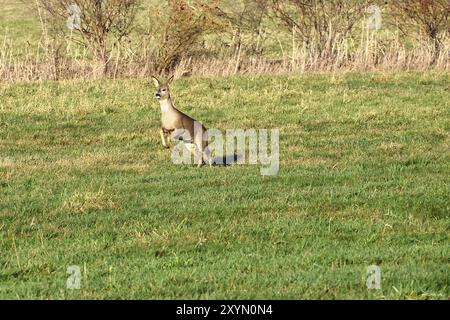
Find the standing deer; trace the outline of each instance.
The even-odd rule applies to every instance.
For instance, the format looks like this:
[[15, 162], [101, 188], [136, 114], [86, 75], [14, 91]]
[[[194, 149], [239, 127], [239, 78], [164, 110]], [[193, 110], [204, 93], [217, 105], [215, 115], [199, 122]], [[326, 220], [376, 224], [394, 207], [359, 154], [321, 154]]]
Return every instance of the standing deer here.
[[166, 83], [161, 83], [157, 78], [152, 76], [153, 82], [157, 90], [155, 96], [160, 105], [162, 116], [161, 120], [162, 124], [160, 130], [160, 135], [162, 143], [165, 148], [169, 148], [168, 143], [166, 140], [166, 135], [171, 135], [173, 140], [182, 140], [186, 147], [194, 154], [198, 168], [202, 165], [204, 160], [212, 167], [212, 160], [208, 147], [208, 140], [205, 127], [199, 122], [175, 108], [172, 101], [169, 88], [174, 76], [170, 77]]

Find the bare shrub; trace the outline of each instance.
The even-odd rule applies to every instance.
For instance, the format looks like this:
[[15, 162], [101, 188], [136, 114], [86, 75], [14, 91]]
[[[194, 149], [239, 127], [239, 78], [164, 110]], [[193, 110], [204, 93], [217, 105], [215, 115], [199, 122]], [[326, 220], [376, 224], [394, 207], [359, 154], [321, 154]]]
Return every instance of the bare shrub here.
[[[236, 2], [229, 0], [200, 0], [130, 1], [125, 9], [119, 7], [127, 1], [111, 0], [34, 0], [39, 4], [34, 9], [41, 23], [42, 39], [34, 43], [16, 44], [15, 35], [5, 32], [0, 48], [0, 82], [10, 82], [101, 77], [122, 78], [145, 78], [154, 73], [175, 73], [179, 76], [188, 75], [280, 74], [294, 72], [352, 70], [402, 70], [421, 69], [450, 70], [450, 39], [446, 1], [438, 0], [432, 4], [443, 10], [432, 9], [430, 0], [415, 0], [416, 8], [408, 14], [421, 19], [419, 23], [407, 16], [406, 11], [411, 9], [380, 0], [369, 2], [378, 4], [383, 14], [383, 28], [369, 28], [367, 13], [371, 13], [364, 0], [240, 0]], [[69, 3], [79, 5], [82, 13], [79, 28], [67, 29], [66, 22], [69, 14], [66, 10]], [[137, 10], [138, 18], [133, 18]]]
[[433, 63], [436, 61], [443, 47], [444, 39], [450, 34], [450, 2], [447, 0], [393, 0], [391, 3], [392, 10], [403, 33], [407, 34], [415, 30], [419, 32], [418, 36], [420, 39], [422, 34], [434, 45]]
[[[225, 30], [226, 38], [226, 42], [222, 40], [221, 44], [231, 49], [231, 53], [235, 54], [243, 49], [247, 55], [262, 55], [264, 51], [264, 42], [266, 38], [266, 25], [264, 19], [267, 15], [268, 9], [267, 4], [269, 0], [243, 0], [239, 2], [232, 0], [226, 0], [221, 2], [221, 6], [225, 17], [229, 23], [229, 27]], [[219, 41], [224, 37], [220, 36]]]
[[337, 46], [350, 34], [356, 23], [360, 23], [369, 2], [364, 0], [359, 1], [339, 0], [271, 0], [271, 9], [275, 17], [291, 30], [293, 34], [307, 49], [312, 54], [324, 58], [335, 57]]
[[154, 54], [151, 58], [153, 59], [153, 69], [156, 74], [168, 73], [173, 71], [183, 58], [187, 57], [201, 47], [204, 35], [214, 32], [220, 32], [224, 26], [221, 20], [222, 13], [217, 4], [217, 0], [211, 1], [195, 0], [197, 1], [175, 0], [167, 0], [167, 6], [162, 7], [164, 19], [159, 29], [154, 31], [152, 36], [156, 38], [155, 44]]
[[[68, 39], [89, 49], [94, 58], [95, 64], [94, 73], [99, 77], [105, 77], [108, 71], [108, 66], [111, 56], [111, 51], [113, 44], [119, 42], [129, 34], [136, 12], [138, 5], [138, 0], [36, 0], [39, 12], [42, 11], [41, 19], [45, 19], [50, 26], [50, 32], [52, 36], [57, 36]], [[71, 14], [79, 14], [79, 23], [73, 26], [73, 33], [68, 29], [66, 23]], [[71, 12], [72, 8], [77, 8], [78, 12]]]

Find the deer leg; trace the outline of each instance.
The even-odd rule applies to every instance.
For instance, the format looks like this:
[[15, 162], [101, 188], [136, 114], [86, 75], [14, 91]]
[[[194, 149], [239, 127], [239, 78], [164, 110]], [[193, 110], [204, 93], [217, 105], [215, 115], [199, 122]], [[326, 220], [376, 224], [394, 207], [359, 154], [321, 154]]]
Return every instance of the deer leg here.
[[196, 153], [198, 157], [197, 167], [199, 168], [200, 167], [203, 165], [203, 157], [202, 153], [198, 148]]
[[165, 138], [163, 129], [161, 128], [159, 132], [160, 132], [160, 136], [161, 138], [162, 144], [165, 148], [169, 148], [169, 146], [168, 146]]
[[210, 167], [213, 165], [213, 158], [211, 157], [211, 153], [208, 147], [206, 147], [203, 151], [203, 159], [204, 159], [206, 163], [208, 163]]
[[[185, 142], [184, 145], [191, 154], [194, 155], [194, 159], [195, 159], [196, 153], [195, 149], [195, 144], [193, 143]], [[192, 161], [192, 158], [191, 159]]]
[[196, 145], [198, 144], [193, 143], [191, 144], [190, 145], [190, 150], [194, 156], [194, 164], [197, 163], [197, 167], [200, 167], [203, 163], [202, 154], [201, 149]]

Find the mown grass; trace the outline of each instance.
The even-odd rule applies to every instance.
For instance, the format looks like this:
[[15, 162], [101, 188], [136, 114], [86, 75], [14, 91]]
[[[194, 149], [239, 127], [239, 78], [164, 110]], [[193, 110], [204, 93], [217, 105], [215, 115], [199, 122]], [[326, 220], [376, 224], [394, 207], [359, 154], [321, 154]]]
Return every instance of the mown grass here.
[[[170, 151], [161, 148], [158, 133], [160, 112], [149, 83], [134, 80], [50, 82], [2, 86], [0, 92], [0, 298], [141, 298], [280, 298], [295, 299], [390, 298], [447, 299], [449, 272], [449, 124], [450, 79], [448, 74], [434, 72], [414, 73], [316, 74], [278, 77], [184, 78], [176, 81], [172, 90], [178, 107], [202, 121], [210, 128], [280, 128], [280, 173], [276, 176], [264, 177], [259, 174], [259, 166], [239, 165], [210, 168], [171, 164]], [[383, 289], [369, 291], [366, 287], [366, 268], [373, 263], [381, 267]], [[79, 265], [82, 272], [81, 290], [66, 290], [68, 265]]]

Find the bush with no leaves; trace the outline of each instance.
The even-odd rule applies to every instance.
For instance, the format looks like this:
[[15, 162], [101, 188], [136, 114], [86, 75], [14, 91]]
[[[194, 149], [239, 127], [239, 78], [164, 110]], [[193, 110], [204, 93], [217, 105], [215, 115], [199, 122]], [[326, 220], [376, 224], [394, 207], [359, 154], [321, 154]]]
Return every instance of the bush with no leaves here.
[[88, 48], [95, 59], [96, 64], [95, 73], [101, 77], [106, 75], [108, 70], [108, 63], [110, 58], [112, 43], [120, 41], [129, 34], [136, 12], [138, 5], [138, 0], [37, 0], [38, 12], [44, 12], [40, 19], [44, 19], [52, 26], [51, 31], [54, 35], [58, 35], [64, 37], [68, 37], [66, 22], [70, 15], [74, 13], [72, 8], [77, 8], [75, 14], [79, 15], [79, 23], [74, 27], [74, 31], [70, 36], [70, 40], [80, 44]]

